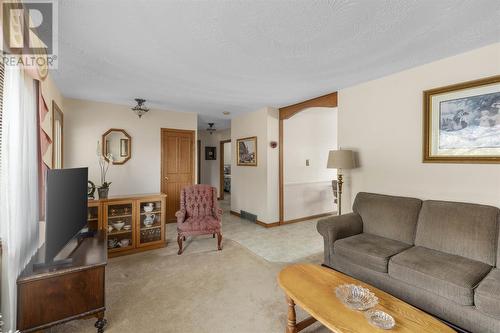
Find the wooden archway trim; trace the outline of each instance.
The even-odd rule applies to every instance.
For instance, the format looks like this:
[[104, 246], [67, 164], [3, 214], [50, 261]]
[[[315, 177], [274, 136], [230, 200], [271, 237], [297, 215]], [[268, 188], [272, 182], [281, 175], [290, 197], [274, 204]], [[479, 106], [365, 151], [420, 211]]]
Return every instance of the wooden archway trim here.
[[334, 92], [329, 94], [321, 96], [301, 102], [291, 105], [285, 107], [279, 108], [279, 224], [285, 223], [284, 218], [284, 149], [283, 128], [284, 126], [283, 121], [308, 108], [315, 107], [338, 107], [338, 92]]
[[338, 101], [338, 96], [337, 91], [329, 94], [321, 96], [298, 103], [284, 107], [279, 109], [279, 113], [280, 119], [288, 119], [299, 112], [307, 108], [316, 107], [337, 107]]
[[219, 178], [220, 176], [219, 183], [219, 195], [218, 200], [223, 200], [224, 198], [224, 152], [225, 154], [224, 145], [226, 143], [230, 143], [232, 139], [228, 139], [226, 140], [221, 140], [219, 144], [219, 162], [220, 160], [219, 169]]

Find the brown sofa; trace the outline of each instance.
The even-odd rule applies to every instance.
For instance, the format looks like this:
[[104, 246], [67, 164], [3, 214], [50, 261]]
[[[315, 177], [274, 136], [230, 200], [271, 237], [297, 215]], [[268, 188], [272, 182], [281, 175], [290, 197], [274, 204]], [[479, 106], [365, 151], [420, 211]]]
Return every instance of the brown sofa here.
[[316, 227], [324, 239], [324, 264], [375, 286], [425, 311], [468, 331], [478, 333], [500, 333], [500, 269], [496, 268], [500, 261], [499, 230], [499, 208], [475, 204], [438, 201], [422, 201], [418, 199], [359, 192], [354, 202], [353, 213], [321, 219]]

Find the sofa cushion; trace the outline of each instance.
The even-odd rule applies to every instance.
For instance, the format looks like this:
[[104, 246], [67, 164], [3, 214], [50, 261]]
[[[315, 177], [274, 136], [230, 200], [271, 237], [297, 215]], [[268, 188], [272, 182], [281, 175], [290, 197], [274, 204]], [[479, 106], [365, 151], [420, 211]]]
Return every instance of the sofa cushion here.
[[478, 310], [486, 314], [500, 319], [500, 269], [495, 268], [481, 281], [475, 291], [474, 298], [474, 302]]
[[379, 194], [361, 192], [357, 194], [352, 210], [360, 215], [363, 221], [363, 232], [407, 243], [413, 245], [416, 225], [422, 201], [418, 199], [404, 197], [383, 195]]
[[415, 245], [424, 247], [468, 258], [479, 261], [495, 267], [496, 259], [496, 251], [498, 219], [498, 210], [496, 207], [465, 203], [461, 203], [441, 201], [425, 201], [422, 206], [417, 226]]
[[417, 246], [404, 251], [392, 257], [389, 263], [388, 272], [391, 277], [436, 294], [461, 305], [473, 305], [474, 288], [490, 270], [491, 266], [478, 261]]
[[386, 273], [389, 259], [392, 256], [410, 247], [408, 244], [401, 242], [366, 233], [361, 234], [338, 240], [334, 244], [334, 253], [344, 257], [356, 264], [369, 268], [376, 271]]

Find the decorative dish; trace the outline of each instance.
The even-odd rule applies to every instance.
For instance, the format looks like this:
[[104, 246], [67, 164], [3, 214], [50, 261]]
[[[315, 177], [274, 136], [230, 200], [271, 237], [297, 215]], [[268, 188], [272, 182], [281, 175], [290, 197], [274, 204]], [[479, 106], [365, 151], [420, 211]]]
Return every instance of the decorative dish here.
[[387, 329], [392, 329], [395, 325], [395, 321], [393, 317], [385, 312], [380, 310], [373, 309], [365, 312], [365, 317], [367, 318], [368, 322], [374, 326], [379, 328], [389, 330]]
[[344, 284], [336, 287], [335, 291], [336, 295], [341, 301], [343, 303], [351, 309], [363, 311], [371, 308], [378, 304], [378, 299], [371, 291], [364, 287], [352, 284]]

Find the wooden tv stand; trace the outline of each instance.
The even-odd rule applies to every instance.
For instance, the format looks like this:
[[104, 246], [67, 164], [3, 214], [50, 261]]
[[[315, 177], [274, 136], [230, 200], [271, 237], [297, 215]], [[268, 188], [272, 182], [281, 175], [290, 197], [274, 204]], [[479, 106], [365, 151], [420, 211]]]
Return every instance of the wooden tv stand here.
[[75, 251], [71, 255], [72, 261], [69, 265], [34, 270], [33, 264], [39, 260], [40, 253], [36, 254], [21, 274], [17, 281], [18, 302], [17, 321], [17, 329], [21, 332], [34, 332], [46, 329], [52, 326], [76, 319], [81, 319], [94, 316], [98, 318], [95, 324], [98, 333], [102, 333], [106, 324], [104, 317], [105, 311], [105, 267], [107, 263], [107, 244], [105, 232], [99, 230], [94, 237], [83, 239]]

